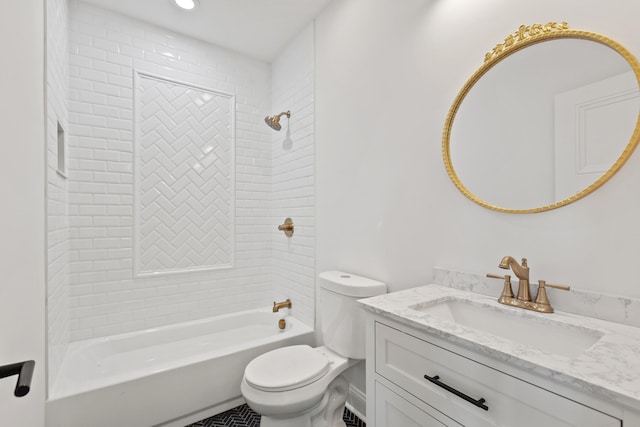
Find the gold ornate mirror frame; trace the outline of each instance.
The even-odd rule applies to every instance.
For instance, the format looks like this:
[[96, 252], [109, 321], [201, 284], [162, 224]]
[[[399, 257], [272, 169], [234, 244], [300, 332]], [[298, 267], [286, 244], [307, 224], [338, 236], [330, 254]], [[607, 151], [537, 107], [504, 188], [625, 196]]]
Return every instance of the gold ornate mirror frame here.
[[605, 45], [619, 53], [630, 65], [640, 86], [640, 65], [635, 57], [625, 48], [617, 42], [602, 35], [590, 32], [570, 29], [566, 22], [550, 22], [545, 24], [521, 25], [518, 30], [508, 36], [485, 55], [485, 62], [468, 80], [456, 97], [448, 113], [443, 131], [442, 148], [443, 157], [447, 173], [455, 185], [467, 198], [484, 207], [499, 212], [524, 214], [542, 212], [558, 208], [574, 202], [592, 193], [615, 175], [618, 171], [630, 157], [640, 140], [640, 114], [630, 140], [621, 154], [610, 168], [594, 182], [586, 188], [563, 200], [544, 206], [527, 209], [511, 209], [494, 205], [479, 198], [469, 191], [459, 179], [452, 165], [450, 154], [450, 139], [453, 122], [462, 103], [469, 92], [479, 79], [498, 63], [509, 56], [525, 48], [539, 43], [557, 39], [584, 39]]

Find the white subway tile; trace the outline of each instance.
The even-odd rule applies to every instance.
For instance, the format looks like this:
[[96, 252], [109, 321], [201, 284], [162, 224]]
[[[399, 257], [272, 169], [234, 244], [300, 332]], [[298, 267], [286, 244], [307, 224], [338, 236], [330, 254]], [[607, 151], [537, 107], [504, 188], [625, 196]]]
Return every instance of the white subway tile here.
[[[110, 52], [115, 53], [119, 53], [119, 45], [117, 41], [106, 40], [107, 34], [106, 29], [104, 33], [106, 38], [97, 37], [93, 38], [92, 46], [99, 49]], [[114, 31], [109, 31], [110, 35]]]
[[[119, 226], [123, 225], [119, 217], [109, 216], [93, 216], [93, 225], [97, 227], [102, 227]], [[96, 245], [95, 247], [101, 247]]]
[[[71, 99], [72, 99], [93, 104], [98, 104], [102, 105], [106, 104], [107, 97], [103, 94], [94, 93], [91, 91], [92, 89], [87, 90], [79, 90], [75, 91], [78, 96], [74, 96], [72, 91]], [[91, 83], [91, 84], [93, 88], [93, 83]]]
[[79, 170], [92, 171], [106, 171], [106, 165], [107, 165], [106, 161], [98, 160], [91, 160], [81, 159], [77, 161], [77, 167]]
[[[122, 175], [117, 173], [107, 172], [94, 172], [94, 178], [95, 182], [115, 183], [119, 183], [122, 182]], [[105, 171], [106, 169], [106, 163], [105, 165]]]
[[[74, 53], [69, 106], [79, 133], [72, 143], [76, 172], [93, 174], [93, 181], [69, 182], [69, 211], [86, 221], [69, 229], [69, 235], [75, 246], [68, 258], [75, 264], [92, 263], [92, 271], [75, 271], [69, 278], [81, 295], [92, 284], [94, 293], [107, 296], [108, 300], [74, 299], [70, 339], [81, 339], [222, 313], [235, 309], [262, 306], [272, 299], [272, 288], [280, 287], [279, 294], [290, 293], [298, 283], [305, 283], [304, 290], [293, 295], [313, 295], [313, 268], [306, 268], [297, 273], [294, 280], [283, 280], [272, 286], [272, 261], [285, 262], [281, 270], [296, 272], [295, 262], [310, 264], [313, 234], [308, 237], [301, 231], [292, 252], [296, 260], [288, 259], [290, 249], [273, 244], [283, 237], [276, 232], [271, 207], [306, 215], [313, 210], [313, 181], [304, 180], [306, 174], [312, 175], [313, 151], [301, 157], [299, 151], [276, 153], [278, 137], [262, 123], [263, 117], [274, 112], [269, 105], [297, 108], [299, 120], [303, 114], [312, 117], [313, 78], [309, 79], [308, 64], [298, 64], [287, 77], [289, 83], [269, 97], [270, 65], [182, 36], [178, 36], [81, 2], [80, 7], [71, 6], [71, 22]], [[236, 208], [236, 261], [233, 269], [178, 274], [148, 278], [133, 278], [134, 205], [133, 168], [133, 111], [132, 70], [134, 66], [142, 71], [156, 73], [211, 88], [221, 88], [236, 94]], [[311, 300], [301, 312], [303, 320], [313, 325], [313, 304]], [[301, 128], [292, 127], [292, 138], [300, 150]], [[272, 196], [273, 183], [282, 183], [282, 196]], [[86, 118], [83, 114], [107, 119], [106, 125]], [[307, 57], [307, 53], [296, 51], [293, 63]], [[272, 165], [285, 164], [273, 177]], [[304, 132], [308, 133], [312, 122], [305, 118]], [[294, 166], [299, 160], [303, 173], [297, 173]], [[296, 184], [288, 187], [284, 184], [290, 178]], [[305, 143], [312, 147], [313, 141], [305, 138]], [[77, 175], [87, 181], [90, 175]], [[307, 274], [307, 282], [298, 279]], [[301, 221], [301, 228], [310, 227]]]
[[109, 84], [123, 88], [131, 88], [133, 85], [133, 81], [130, 75], [123, 76], [116, 74], [108, 74], [107, 79]]
[[130, 57], [120, 53], [108, 52], [106, 52], [106, 60], [109, 62], [123, 66], [129, 67], [133, 67], [133, 59]]
[[[119, 133], [117, 129], [107, 128], [95, 128], [93, 131], [92, 136], [96, 138], [96, 139], [100, 139], [100, 146], [93, 146], [93, 148], [106, 148], [106, 145], [104, 141], [106, 139], [110, 140], [119, 138]], [[87, 147], [89, 145], [83, 144], [83, 146]], [[93, 140], [97, 143], [98, 141]]]
[[115, 42], [119, 43], [121, 52], [125, 46], [131, 45], [133, 40], [132, 36], [126, 33], [121, 31], [107, 30], [106, 33], [106, 38]]
[[130, 120], [126, 120], [111, 118], [109, 118], [107, 122], [108, 123], [108, 127], [112, 129], [131, 130], [132, 128], [132, 123]]
[[108, 233], [110, 236], [113, 233], [109, 232], [113, 229], [105, 230], [104, 228], [90, 227], [83, 228], [78, 228], [72, 231], [72, 236], [75, 232], [78, 238], [92, 238], [107, 237]]
[[78, 45], [75, 51], [77, 55], [82, 56], [93, 59], [103, 60], [103, 61], [107, 59], [107, 51], [83, 45]]
[[[130, 46], [121, 46], [120, 53], [125, 56], [127, 56], [133, 59], [144, 59], [144, 55], [145, 49], [142, 48], [138, 46], [132, 45]], [[130, 71], [129, 69], [129, 73], [130, 75]]]
[[[106, 83], [106, 77], [104, 83], [93, 82], [93, 89], [94, 93], [98, 94], [102, 94], [110, 96], [119, 96], [121, 92], [121, 88], [115, 85], [109, 84]], [[100, 104], [106, 104], [106, 96]], [[108, 126], [111, 127], [111, 125]]]
[[[120, 70], [120, 66], [106, 61], [96, 60], [94, 59], [92, 62], [92, 68], [97, 71], [106, 73], [106, 78], [110, 77], [114, 74], [118, 74]], [[106, 83], [107, 79], [99, 81]], [[82, 73], [81, 76], [82, 78]]]

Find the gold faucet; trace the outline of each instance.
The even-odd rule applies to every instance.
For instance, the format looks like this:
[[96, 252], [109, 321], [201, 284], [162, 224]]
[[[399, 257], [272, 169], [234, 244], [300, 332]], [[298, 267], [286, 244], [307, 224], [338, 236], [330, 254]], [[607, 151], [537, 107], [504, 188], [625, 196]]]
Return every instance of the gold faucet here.
[[519, 280], [519, 283], [517, 295], [517, 299], [521, 301], [531, 301], [529, 282], [529, 270], [526, 258], [522, 258], [521, 265], [511, 256], [504, 256], [500, 263], [499, 267], [503, 269], [511, 269]]
[[538, 280], [538, 291], [534, 302], [531, 302], [529, 282], [529, 269], [526, 258], [522, 258], [521, 264], [518, 264], [516, 260], [510, 256], [505, 256], [500, 262], [499, 267], [505, 269], [511, 269], [519, 279], [519, 287], [516, 299], [511, 288], [510, 275], [501, 276], [488, 273], [486, 277], [504, 279], [504, 288], [498, 302], [507, 305], [514, 306], [534, 311], [549, 313], [553, 313], [554, 311], [548, 299], [546, 291], [546, 287], [550, 287], [566, 291], [570, 290], [570, 286], [550, 284], [543, 280]]
[[285, 301], [277, 303], [274, 300], [273, 311], [274, 313], [279, 311], [280, 309], [285, 308], [289, 308], [289, 310], [292, 306], [292, 303], [290, 299], [286, 299]]

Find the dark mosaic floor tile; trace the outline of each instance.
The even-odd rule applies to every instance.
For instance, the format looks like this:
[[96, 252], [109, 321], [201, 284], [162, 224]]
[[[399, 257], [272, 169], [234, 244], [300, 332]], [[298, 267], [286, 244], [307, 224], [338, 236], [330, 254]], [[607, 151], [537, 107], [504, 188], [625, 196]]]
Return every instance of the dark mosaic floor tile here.
[[258, 427], [260, 424], [260, 415], [256, 413], [246, 405], [242, 405], [222, 413], [198, 422], [186, 427]]
[[[185, 427], [260, 427], [260, 416], [252, 410], [245, 404], [240, 406]], [[347, 427], [366, 427], [366, 424], [355, 415], [345, 408], [345, 410], [343, 418]]]
[[354, 414], [346, 408], [345, 409], [343, 419], [344, 420], [347, 427], [366, 427], [366, 426], [365, 422], [361, 420]]

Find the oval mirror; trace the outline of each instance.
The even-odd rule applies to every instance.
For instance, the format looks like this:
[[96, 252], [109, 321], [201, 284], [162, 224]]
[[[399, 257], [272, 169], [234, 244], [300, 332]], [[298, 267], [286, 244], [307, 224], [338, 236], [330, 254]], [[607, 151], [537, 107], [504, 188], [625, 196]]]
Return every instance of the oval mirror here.
[[630, 156], [638, 143], [640, 132], [640, 68], [636, 59], [623, 47], [614, 41], [598, 34], [568, 29], [567, 23], [551, 23], [544, 25], [523, 26], [485, 56], [485, 62], [467, 82], [456, 98], [448, 114], [443, 134], [443, 152], [445, 167], [454, 183], [463, 194], [478, 204], [497, 211], [515, 213], [533, 213], [557, 208], [573, 202], [591, 193], [614, 175]]

